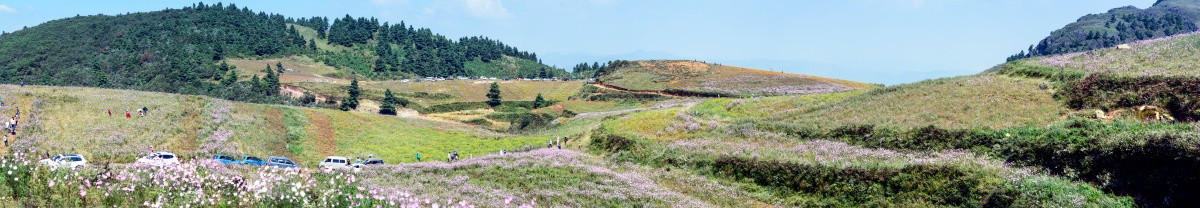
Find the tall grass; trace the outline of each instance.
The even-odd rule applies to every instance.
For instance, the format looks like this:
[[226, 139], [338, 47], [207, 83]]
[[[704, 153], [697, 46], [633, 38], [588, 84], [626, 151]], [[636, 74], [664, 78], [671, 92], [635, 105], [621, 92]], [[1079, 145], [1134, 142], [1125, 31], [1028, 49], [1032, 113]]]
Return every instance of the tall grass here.
[[784, 111], [770, 116], [763, 120], [798, 124], [820, 128], [832, 128], [854, 124], [868, 124], [909, 128], [933, 125], [949, 128], [999, 128], [1019, 126], [1036, 126], [1048, 124], [1056, 120], [1067, 111], [1066, 107], [1054, 99], [1051, 90], [1039, 87], [1044, 81], [1038, 79], [1016, 78], [999, 75], [978, 75], [962, 77], [945, 78], [872, 90], [864, 94], [848, 98], [838, 102], [792, 111]]

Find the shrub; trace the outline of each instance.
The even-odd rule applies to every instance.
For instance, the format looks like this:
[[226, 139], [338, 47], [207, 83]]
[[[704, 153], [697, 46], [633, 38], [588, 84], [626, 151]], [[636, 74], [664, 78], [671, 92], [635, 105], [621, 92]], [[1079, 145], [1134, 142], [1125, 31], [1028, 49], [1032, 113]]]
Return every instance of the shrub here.
[[592, 141], [589, 143], [589, 147], [592, 151], [608, 153], [614, 153], [632, 151], [640, 149], [640, 143], [636, 140], [622, 136], [609, 133], [602, 128], [594, 130], [591, 136]]

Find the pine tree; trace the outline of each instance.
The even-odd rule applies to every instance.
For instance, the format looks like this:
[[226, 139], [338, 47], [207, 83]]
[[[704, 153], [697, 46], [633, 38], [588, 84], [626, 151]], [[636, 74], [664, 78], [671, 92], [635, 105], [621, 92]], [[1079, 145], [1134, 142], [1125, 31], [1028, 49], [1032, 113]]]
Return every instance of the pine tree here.
[[380, 107], [379, 113], [381, 114], [388, 115], [396, 115], [397, 113], [394, 104], [396, 100], [389, 88], [385, 92], [385, 97]]
[[533, 104], [533, 108], [535, 109], [543, 107], [546, 107], [548, 103], [544, 100], [543, 96], [539, 93], [535, 99]]
[[254, 75], [250, 81], [250, 83], [252, 88], [252, 92], [257, 93], [263, 93], [265, 88], [258, 75]]
[[309, 45], [308, 43], [309, 50], [315, 52], [319, 49], [316, 47], [315, 40], [309, 38]]
[[349, 96], [343, 99], [342, 106], [341, 104], [340, 109], [344, 111], [348, 111], [352, 109], [356, 109], [358, 106], [358, 102], [361, 88], [360, 90], [357, 79], [355, 77], [352, 81], [348, 91]]
[[236, 70], [229, 70], [229, 71], [226, 76], [226, 77], [221, 80], [221, 84], [225, 86], [230, 86], [234, 84], [237, 81], [238, 75]]
[[486, 96], [487, 96], [489, 100], [487, 102], [488, 105], [493, 108], [499, 106], [501, 103], [501, 99], [499, 85], [495, 82], [494, 81], [491, 85], [489, 90]]
[[264, 77], [265, 94], [270, 96], [271, 95], [279, 95], [281, 85], [279, 80], [279, 76], [272, 70], [271, 71], [268, 66], [267, 74], [265, 78]]

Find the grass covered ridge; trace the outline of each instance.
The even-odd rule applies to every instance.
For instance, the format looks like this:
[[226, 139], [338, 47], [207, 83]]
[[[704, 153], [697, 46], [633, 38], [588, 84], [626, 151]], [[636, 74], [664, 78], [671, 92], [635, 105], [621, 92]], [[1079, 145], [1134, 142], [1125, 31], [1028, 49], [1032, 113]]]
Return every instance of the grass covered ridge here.
[[606, 84], [630, 90], [649, 91], [680, 91], [684, 92], [728, 94], [740, 96], [802, 94], [832, 92], [872, 88], [871, 84], [813, 76], [752, 69], [691, 61], [669, 60], [653, 60], [651, 61], [640, 61], [622, 62], [597, 78]]
[[[526, 146], [543, 144], [550, 137], [514, 136], [500, 134], [469, 125], [411, 118], [352, 113], [330, 110], [239, 103], [205, 97], [145, 92], [83, 88], [0, 85], [0, 96], [7, 102], [29, 102], [29, 107], [23, 108], [23, 129], [14, 142], [13, 149], [27, 149], [41, 153], [80, 153], [94, 164], [109, 162], [125, 163], [132, 162], [137, 157], [154, 149], [174, 152], [185, 158], [197, 157], [206, 158], [216, 153], [236, 155], [242, 154], [287, 156], [305, 166], [315, 166], [317, 160], [329, 155], [365, 156], [370, 153], [389, 162], [415, 161], [415, 153], [421, 152], [426, 160], [444, 160], [444, 153], [457, 150], [464, 156], [473, 156], [520, 148]], [[147, 117], [139, 117], [134, 109], [144, 107], [150, 109]], [[134, 118], [124, 118], [125, 109], [129, 109]], [[111, 117], [106, 114], [110, 108], [114, 112]]]

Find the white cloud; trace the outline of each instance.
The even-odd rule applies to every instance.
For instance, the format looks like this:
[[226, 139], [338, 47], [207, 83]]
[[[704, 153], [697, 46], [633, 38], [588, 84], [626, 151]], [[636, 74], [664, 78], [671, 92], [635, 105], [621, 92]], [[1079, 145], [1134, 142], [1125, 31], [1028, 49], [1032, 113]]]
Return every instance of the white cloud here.
[[18, 10], [13, 9], [13, 8], [6, 5], [0, 4], [0, 12], [7, 13], [14, 13]]
[[502, 4], [501, 0], [466, 0], [466, 7], [469, 12], [477, 17], [486, 18], [500, 18], [509, 17], [510, 15], [506, 8]]

